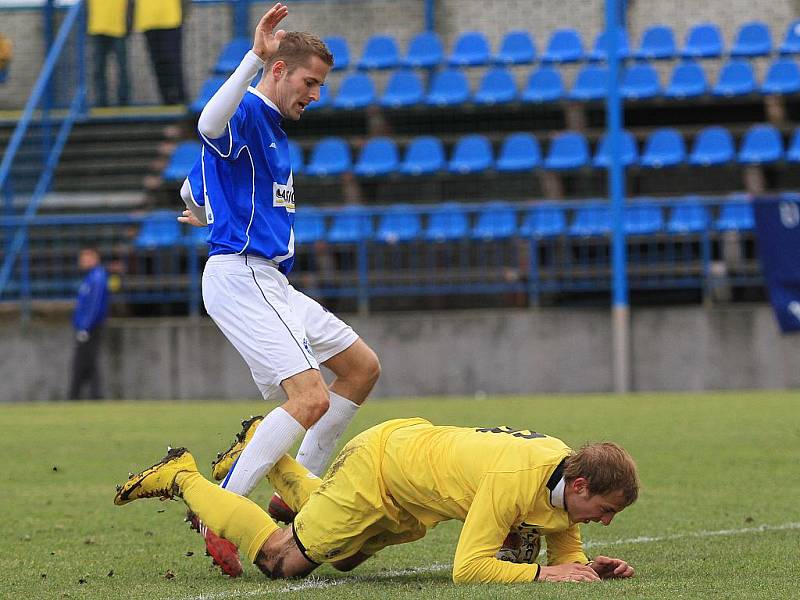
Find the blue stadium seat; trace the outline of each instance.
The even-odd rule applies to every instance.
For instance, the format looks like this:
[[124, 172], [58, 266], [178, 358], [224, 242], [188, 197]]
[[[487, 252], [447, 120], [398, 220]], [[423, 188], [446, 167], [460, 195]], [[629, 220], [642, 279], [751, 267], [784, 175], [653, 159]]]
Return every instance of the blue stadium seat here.
[[519, 230], [519, 234], [524, 237], [545, 238], [556, 237], [565, 233], [566, 229], [566, 217], [564, 209], [558, 205], [550, 204], [540, 204], [529, 211], [525, 216]]
[[313, 176], [329, 176], [338, 175], [350, 170], [352, 166], [352, 161], [349, 147], [343, 138], [329, 137], [321, 141], [315, 145], [312, 151], [310, 160], [306, 167], [306, 174]]
[[407, 175], [423, 175], [435, 173], [445, 168], [446, 164], [445, 154], [442, 142], [437, 138], [430, 136], [422, 136], [413, 139], [407, 147], [404, 159], [400, 167], [400, 173]]
[[293, 140], [289, 140], [290, 161], [292, 172], [295, 175], [302, 173], [305, 169], [305, 165], [303, 151], [299, 144]]
[[625, 205], [623, 215], [623, 228], [625, 233], [629, 235], [648, 235], [660, 232], [664, 228], [663, 215], [660, 207], [650, 201], [639, 199], [631, 202]]
[[620, 88], [620, 92], [623, 98], [632, 100], [649, 99], [657, 96], [661, 94], [661, 88], [657, 71], [649, 64], [644, 63], [633, 65], [624, 69], [623, 80]]
[[368, 141], [363, 147], [354, 168], [354, 172], [357, 176], [368, 177], [383, 176], [397, 171], [399, 167], [399, 159], [397, 146], [393, 139], [385, 137], [376, 137]]
[[391, 35], [373, 35], [365, 42], [360, 59], [358, 63], [358, 68], [364, 70], [387, 69], [395, 68], [399, 63], [399, 52], [396, 40]]
[[173, 246], [177, 244], [181, 241], [181, 235], [180, 224], [176, 219], [175, 211], [169, 210], [152, 211], [148, 216], [143, 219], [137, 236], [134, 241], [134, 246], [139, 249], [153, 249]]
[[252, 38], [235, 38], [226, 44], [221, 51], [214, 69], [214, 73], [219, 74], [229, 74], [237, 68], [245, 55], [252, 48], [253, 42]]
[[325, 37], [323, 40], [334, 58], [333, 71], [346, 70], [350, 65], [350, 53], [348, 44], [345, 38], [336, 36]]
[[318, 100], [307, 105], [304, 111], [313, 110], [329, 107], [331, 104], [331, 97], [330, 88], [327, 84], [320, 87]]
[[541, 150], [537, 139], [533, 134], [525, 132], [518, 132], [512, 134], [505, 138], [502, 144], [496, 164], [496, 169], [501, 172], [527, 171], [538, 167], [541, 163]]
[[783, 158], [783, 144], [781, 135], [777, 128], [770, 124], [758, 124], [752, 126], [746, 133], [742, 141], [738, 157], [738, 162], [748, 164], [764, 164], [776, 162]]
[[333, 216], [332, 221], [326, 236], [327, 241], [331, 243], [355, 243], [371, 239], [373, 234], [373, 230], [372, 221], [369, 214], [365, 211], [363, 207], [350, 205], [343, 208]]
[[792, 54], [796, 54], [800, 53], [800, 20], [796, 20], [789, 24], [786, 30], [785, 36], [780, 48], [780, 53], [785, 55]]
[[552, 67], [547, 66], [543, 66], [536, 70], [532, 71], [528, 79], [527, 84], [521, 95], [522, 101], [534, 103], [547, 102], [559, 100], [564, 96], [564, 87], [560, 72]]
[[578, 237], [588, 237], [603, 236], [609, 234], [611, 230], [611, 217], [610, 208], [607, 202], [588, 202], [583, 206], [579, 206], [575, 211], [572, 223], [569, 227], [568, 232], [571, 236]]
[[715, 58], [723, 55], [723, 43], [721, 34], [717, 25], [710, 23], [702, 23], [694, 26], [688, 31], [685, 40], [685, 44], [680, 54], [685, 58]]
[[440, 37], [434, 32], [423, 32], [414, 36], [409, 43], [408, 49], [406, 55], [402, 58], [401, 63], [403, 66], [413, 68], [432, 68], [440, 65], [443, 59], [443, 47]]
[[642, 36], [640, 47], [633, 54], [634, 58], [642, 60], [648, 60], [671, 59], [675, 58], [677, 54], [676, 44], [673, 30], [669, 27], [664, 25], [654, 25], [645, 30]]
[[515, 81], [510, 71], [503, 67], [488, 69], [482, 78], [478, 90], [474, 93], [473, 101], [477, 104], [488, 105], [512, 102], [515, 99], [517, 92]]
[[196, 141], [185, 141], [178, 144], [175, 149], [162, 173], [162, 178], [167, 181], [178, 181], [182, 182], [188, 175], [190, 171], [200, 156], [202, 145]]
[[756, 83], [753, 69], [749, 62], [742, 60], [731, 60], [721, 68], [717, 84], [712, 89], [713, 95], [723, 97], [730, 97], [750, 94], [756, 91]]
[[474, 31], [469, 31], [461, 34], [457, 39], [454, 44], [453, 50], [448, 58], [448, 64], [455, 67], [462, 66], [478, 66], [488, 64], [490, 57], [490, 50], [489, 43], [486, 37], [483, 33]]
[[568, 95], [570, 99], [581, 101], [585, 101], [600, 100], [606, 97], [608, 82], [608, 68], [604, 66], [599, 66], [587, 64], [578, 72], [572, 89]]
[[579, 33], [573, 29], [560, 29], [554, 31], [541, 58], [542, 63], [566, 63], [577, 62], [584, 59], [584, 47]]
[[420, 237], [422, 230], [420, 217], [415, 208], [409, 205], [398, 204], [394, 206], [387, 212], [380, 217], [375, 237], [376, 240], [390, 244], [409, 241]]
[[800, 127], [794, 131], [794, 132], [790, 140], [786, 153], [786, 159], [791, 162], [800, 162]]
[[[638, 163], [638, 151], [636, 139], [629, 131], [622, 131], [620, 140], [621, 150], [621, 161], [624, 166], [629, 166]], [[599, 141], [595, 155], [592, 161], [592, 166], [599, 168], [608, 168], [611, 162], [610, 143], [607, 135], [605, 133]]]
[[795, 61], [790, 58], [781, 58], [772, 63], [769, 68], [761, 87], [762, 94], [791, 94], [800, 92], [800, 69]]
[[208, 244], [209, 228], [207, 227], [199, 227], [189, 226], [186, 230], [184, 236], [181, 240], [184, 246], [191, 248], [206, 246]]
[[750, 202], [727, 202], [720, 205], [720, 212], [718, 217], [714, 224], [714, 228], [719, 231], [751, 231], [754, 227], [754, 220], [752, 206]]
[[462, 239], [466, 237], [469, 232], [469, 220], [462, 204], [455, 202], [441, 203], [432, 211], [428, 220], [428, 224], [423, 236], [425, 240], [440, 242]]
[[578, 132], [571, 131], [568, 131], [557, 134], [552, 140], [549, 148], [549, 152], [544, 162], [544, 168], [552, 170], [563, 170], [579, 168], [588, 164], [589, 160], [589, 150], [588, 143], [584, 135]]
[[375, 102], [375, 88], [371, 78], [367, 74], [359, 73], [351, 73], [345, 77], [341, 84], [337, 95], [332, 104], [334, 108], [345, 109], [356, 109], [363, 108]]
[[386, 88], [380, 102], [381, 106], [393, 108], [407, 107], [416, 105], [422, 102], [424, 95], [424, 91], [422, 82], [420, 78], [415, 72], [408, 70], [396, 70], [391, 76], [387, 83]]
[[705, 73], [701, 66], [697, 63], [693, 61], [686, 61], [677, 65], [673, 70], [670, 81], [664, 92], [665, 97], [678, 99], [695, 97], [703, 95], [707, 92], [708, 88]]
[[770, 31], [767, 25], [762, 22], [754, 21], [742, 25], [737, 34], [733, 46], [730, 51], [731, 56], [744, 57], [765, 56], [771, 54], [772, 50], [772, 40]]
[[505, 202], [497, 201], [484, 203], [483, 209], [479, 214], [471, 233], [473, 239], [485, 241], [507, 239], [513, 237], [517, 232], [517, 216], [514, 207]]
[[192, 113], [200, 113], [210, 99], [220, 88], [227, 78], [224, 76], [213, 76], [205, 81], [202, 85], [200, 90], [196, 98], [189, 107], [189, 111]]
[[683, 163], [686, 159], [686, 152], [684, 140], [679, 131], [671, 128], [662, 128], [653, 132], [647, 139], [639, 162], [642, 167], [655, 168], [659, 168], [673, 166]]
[[493, 167], [493, 155], [491, 143], [484, 135], [474, 134], [460, 138], [453, 149], [451, 159], [448, 165], [448, 169], [451, 173], [466, 174], [485, 171]]
[[689, 164], [699, 166], [719, 165], [732, 161], [735, 155], [734, 143], [731, 134], [726, 128], [718, 126], [711, 126], [700, 131], [694, 142], [693, 148], [689, 156]]
[[500, 47], [494, 58], [495, 62], [499, 64], [528, 64], [533, 62], [536, 57], [536, 50], [534, 41], [528, 31], [522, 30], [508, 32], [501, 41]]
[[670, 217], [666, 226], [666, 230], [670, 233], [677, 234], [699, 233], [704, 231], [708, 228], [709, 222], [709, 213], [705, 206], [696, 198], [690, 198], [674, 206], [671, 211]]
[[[610, 42], [610, 37], [607, 31], [603, 31], [597, 37], [593, 48], [588, 54], [587, 58], [591, 61], [607, 61], [609, 54], [608, 49]], [[619, 29], [617, 55], [621, 61], [629, 57], [630, 51], [627, 35], [623, 29]]]
[[326, 232], [324, 215], [312, 208], [305, 207], [296, 214], [293, 229], [295, 237], [295, 241], [300, 244], [310, 244], [326, 239]]
[[467, 79], [463, 71], [456, 69], [446, 69], [441, 71], [436, 72], [433, 76], [429, 91], [425, 99], [426, 104], [437, 106], [450, 106], [464, 103], [468, 101], [470, 93], [469, 84]]

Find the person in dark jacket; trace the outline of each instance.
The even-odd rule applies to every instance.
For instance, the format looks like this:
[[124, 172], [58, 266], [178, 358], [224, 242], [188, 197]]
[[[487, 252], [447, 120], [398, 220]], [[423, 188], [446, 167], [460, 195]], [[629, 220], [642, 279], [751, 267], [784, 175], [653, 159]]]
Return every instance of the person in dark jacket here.
[[89, 385], [90, 399], [101, 399], [103, 396], [99, 371], [97, 361], [103, 324], [108, 311], [108, 275], [101, 263], [99, 252], [94, 248], [87, 247], [80, 250], [78, 261], [79, 268], [85, 275], [80, 285], [72, 321], [75, 332], [76, 343], [72, 366], [72, 379], [69, 392], [69, 399], [79, 399], [81, 390], [85, 384]]

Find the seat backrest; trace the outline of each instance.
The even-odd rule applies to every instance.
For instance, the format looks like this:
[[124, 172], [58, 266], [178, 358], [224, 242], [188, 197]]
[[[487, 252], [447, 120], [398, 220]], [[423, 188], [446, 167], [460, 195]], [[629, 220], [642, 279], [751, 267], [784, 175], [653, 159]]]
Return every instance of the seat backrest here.
[[765, 155], [773, 156], [782, 154], [783, 150], [783, 144], [781, 134], [775, 126], [770, 124], [755, 124], [746, 132], [741, 145], [741, 153], [756, 153], [761, 155]]
[[578, 73], [573, 87], [570, 94], [577, 99], [583, 99], [583, 100], [604, 98], [607, 92], [608, 76], [608, 68], [604, 66], [599, 66], [588, 64], [583, 67]]
[[780, 58], [771, 64], [765, 77], [764, 88], [769, 85], [782, 86], [797, 86], [800, 82], [800, 68], [793, 59]]
[[[608, 59], [610, 43], [612, 39], [608, 31], [600, 32], [595, 40], [593, 49], [588, 56], [592, 60], [599, 60], [603, 61]], [[617, 56], [621, 59], [627, 58], [630, 54], [628, 38], [624, 29], [618, 29], [617, 50]]]
[[704, 70], [697, 62], [691, 61], [684, 61], [676, 66], [672, 73], [669, 87], [689, 87], [707, 89], [707, 82]]
[[432, 136], [422, 136], [413, 139], [406, 149], [406, 153], [404, 159], [404, 164], [409, 165], [415, 165], [419, 164], [434, 167], [438, 170], [444, 166], [445, 158], [445, 154], [443, 145], [440, 139]]
[[455, 41], [452, 52], [449, 58], [450, 64], [467, 66], [485, 64], [488, 62], [490, 55], [490, 49], [488, 41], [486, 37], [483, 33], [475, 31], [468, 31], [461, 34]]
[[427, 239], [438, 240], [454, 239], [461, 238], [467, 235], [469, 231], [469, 218], [461, 203], [453, 202], [449, 202], [440, 205], [431, 211], [428, 221], [428, 225], [426, 229], [425, 235]]
[[772, 40], [770, 31], [768, 27], [764, 22], [754, 21], [742, 25], [737, 33], [735, 41], [731, 51], [731, 56], [761, 56], [770, 54], [772, 50]]
[[332, 242], [351, 243], [368, 239], [372, 236], [373, 230], [371, 218], [361, 206], [347, 206], [333, 216], [331, 224], [327, 234], [327, 239]]
[[512, 206], [505, 202], [499, 201], [493, 201], [485, 204], [484, 209], [478, 214], [475, 226], [473, 230], [473, 234], [478, 237], [488, 238], [489, 237], [509, 237], [515, 235], [517, 228], [517, 216], [516, 211]]
[[731, 60], [724, 65], [720, 71], [718, 82], [718, 86], [722, 86], [734, 88], [742, 88], [751, 89], [755, 87], [755, 76], [752, 67], [749, 62], [742, 60]]
[[480, 96], [484, 94], [497, 94], [512, 95], [516, 94], [516, 84], [514, 79], [509, 70], [503, 67], [495, 67], [486, 71], [480, 82], [478, 91], [476, 92], [476, 96]]
[[348, 43], [345, 38], [337, 36], [324, 37], [324, 42], [333, 56], [334, 60], [333, 70], [335, 71], [348, 69], [350, 62], [350, 55]]
[[567, 131], [559, 134], [552, 140], [549, 149], [548, 159], [567, 157], [581, 164], [585, 164], [588, 160], [589, 152], [588, 142], [582, 133], [571, 131]]
[[753, 229], [754, 225], [754, 220], [752, 206], [749, 202], [726, 202], [721, 205], [718, 218], [715, 223], [715, 228], [722, 231], [736, 230], [745, 231]]
[[734, 152], [734, 146], [733, 139], [730, 132], [726, 128], [719, 126], [710, 126], [700, 131], [695, 140], [692, 152], [693, 159], [697, 160], [710, 159], [714, 162], [724, 162], [733, 158]]
[[563, 81], [560, 73], [557, 69], [547, 66], [543, 66], [538, 69], [531, 72], [526, 87], [526, 92], [533, 92], [534, 96], [548, 97], [552, 96], [556, 98], [563, 96], [564, 90]]
[[569, 228], [569, 234], [577, 236], [590, 236], [603, 235], [609, 232], [611, 228], [611, 217], [609, 203], [593, 202], [587, 202], [585, 206], [580, 206], [575, 210], [572, 223]]
[[397, 42], [393, 36], [381, 34], [376, 34], [366, 40], [359, 63], [359, 68], [366, 69], [375, 69], [390, 68], [396, 66], [399, 60], [399, 52]]
[[662, 128], [653, 132], [647, 139], [645, 143], [645, 148], [642, 157], [647, 163], [656, 166], [664, 161], [670, 164], [674, 162], [683, 162], [686, 153], [685, 142], [680, 132], [672, 128]]
[[640, 47], [636, 54], [639, 58], [656, 59], [660, 59], [673, 58], [676, 54], [676, 44], [673, 30], [669, 27], [665, 25], [654, 25], [645, 30], [642, 36]]
[[[636, 140], [632, 133], [626, 130], [622, 130], [620, 138], [620, 154], [622, 165], [630, 165], [635, 163], [638, 159], [638, 149]], [[609, 136], [605, 133], [599, 141], [593, 162], [596, 167], [608, 167], [611, 163], [611, 153]]]
[[537, 237], [549, 237], [561, 235], [566, 231], [566, 215], [564, 209], [559, 206], [551, 204], [543, 204], [532, 208], [525, 217], [520, 230], [525, 235]]
[[418, 237], [421, 232], [421, 219], [415, 208], [409, 205], [398, 204], [392, 207], [390, 211], [382, 215], [379, 220], [376, 236], [381, 241], [389, 242], [406, 241]]
[[478, 134], [473, 134], [462, 137], [458, 140], [452, 152], [452, 161], [460, 163], [481, 164], [491, 163], [493, 156], [491, 143], [486, 136]]
[[677, 204], [672, 208], [667, 226], [667, 230], [673, 233], [688, 233], [704, 231], [708, 227], [709, 219], [709, 213], [705, 206], [697, 199], [689, 199], [684, 202]]
[[423, 32], [414, 36], [409, 43], [408, 49], [403, 61], [406, 66], [415, 67], [431, 67], [441, 64], [443, 57], [443, 46], [440, 38], [436, 32]]
[[711, 57], [720, 56], [723, 52], [723, 46], [722, 37], [718, 26], [712, 23], [703, 23], [693, 26], [687, 33], [683, 52], [684, 56], [705, 57]]
[[582, 60], [584, 55], [584, 46], [580, 34], [574, 29], [566, 28], [553, 31], [549, 41], [545, 52], [542, 57], [542, 62], [572, 62]]
[[392, 73], [384, 91], [385, 95], [421, 98], [423, 94], [423, 84], [418, 74], [412, 70], [402, 69]]
[[506, 64], [526, 64], [535, 60], [536, 54], [535, 44], [529, 32], [524, 30], [509, 31], [501, 41], [500, 48], [495, 58], [496, 62]]
[[642, 94], [648, 95], [653, 94], [657, 94], [660, 89], [660, 84], [658, 74], [654, 67], [648, 64], [637, 64], [627, 67], [624, 71], [622, 87], [624, 95], [636, 95], [637, 91]]
[[329, 172], [334, 171], [347, 170], [351, 167], [352, 161], [349, 145], [343, 139], [333, 137], [324, 139], [315, 145], [312, 152], [308, 167], [315, 170], [322, 169]]
[[779, 51], [783, 54], [791, 54], [800, 53], [800, 18], [790, 23], [787, 27], [784, 38]]
[[325, 220], [323, 214], [312, 209], [304, 208], [302, 211], [298, 212], [295, 218], [293, 229], [296, 241], [300, 243], [311, 243], [325, 239]]
[[251, 48], [252, 44], [252, 39], [248, 38], [235, 38], [226, 44], [223, 48], [214, 69], [215, 73], [227, 73], [236, 69], [244, 56]]
[[371, 78], [367, 74], [361, 73], [351, 73], [345, 77], [340, 86], [335, 102], [338, 105], [360, 105], [371, 102], [375, 96], [375, 88]]
[[538, 164], [541, 160], [541, 151], [539, 143], [537, 139], [533, 134], [526, 132], [516, 132], [506, 137], [501, 146], [498, 160], [509, 159], [519, 157], [527, 158]]
[[655, 233], [663, 229], [663, 217], [661, 207], [651, 202], [642, 199], [632, 201], [625, 206], [623, 215], [623, 227], [626, 233], [633, 235], [642, 235]]
[[444, 69], [434, 74], [430, 85], [429, 96], [447, 98], [462, 98], [466, 99], [469, 95], [469, 83], [463, 71], [456, 69]]
[[396, 143], [393, 139], [386, 137], [377, 137], [369, 140], [363, 147], [358, 160], [358, 164], [374, 164], [379, 163], [384, 164], [388, 163], [395, 164], [398, 162], [398, 151]]

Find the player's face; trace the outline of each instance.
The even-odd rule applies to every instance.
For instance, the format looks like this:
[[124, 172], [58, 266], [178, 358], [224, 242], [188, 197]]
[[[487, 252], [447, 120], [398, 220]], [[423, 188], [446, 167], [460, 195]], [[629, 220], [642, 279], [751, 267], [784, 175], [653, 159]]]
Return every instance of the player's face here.
[[320, 99], [320, 88], [324, 82], [330, 67], [318, 57], [312, 55], [307, 65], [297, 67], [290, 73], [286, 73], [278, 80], [276, 88], [277, 94], [276, 104], [284, 117], [294, 120], [299, 120], [307, 105]]
[[621, 491], [612, 492], [604, 495], [598, 494], [591, 494], [587, 485], [574, 486], [574, 481], [565, 497], [570, 521], [574, 523], [581, 523], [598, 522], [604, 525], [609, 525], [617, 513], [625, 508], [624, 499]]

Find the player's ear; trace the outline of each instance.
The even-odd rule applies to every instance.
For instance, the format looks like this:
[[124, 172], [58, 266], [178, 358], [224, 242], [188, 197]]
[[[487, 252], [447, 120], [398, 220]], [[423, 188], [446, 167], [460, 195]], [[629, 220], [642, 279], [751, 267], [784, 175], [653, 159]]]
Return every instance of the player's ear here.
[[576, 494], [580, 494], [584, 492], [584, 489], [589, 494], [589, 484], [588, 479], [582, 477], [578, 477], [571, 481], [571, 485], [572, 489]]
[[271, 72], [275, 80], [279, 80], [283, 76], [287, 69], [286, 63], [282, 60], [277, 60], [272, 64], [271, 68]]

